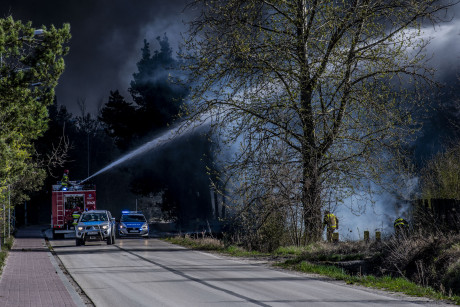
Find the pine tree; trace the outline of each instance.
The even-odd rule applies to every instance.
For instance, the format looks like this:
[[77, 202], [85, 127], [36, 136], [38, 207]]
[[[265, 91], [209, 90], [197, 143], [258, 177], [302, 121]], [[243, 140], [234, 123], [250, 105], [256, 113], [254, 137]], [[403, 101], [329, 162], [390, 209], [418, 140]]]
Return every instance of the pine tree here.
[[149, 44], [145, 39], [141, 59], [137, 64], [138, 72], [133, 74], [133, 79], [129, 90], [135, 103], [138, 107], [137, 112], [140, 125], [137, 132], [141, 136], [171, 124], [179, 112], [182, 103], [186, 93], [184, 88], [171, 84], [169, 77], [172, 72], [177, 69], [177, 62], [172, 56], [172, 51], [166, 34], [163, 38], [157, 37], [160, 47], [160, 51], [156, 50], [151, 57]]
[[116, 145], [121, 149], [126, 149], [131, 144], [131, 140], [136, 131], [137, 124], [136, 115], [136, 111], [132, 103], [127, 102], [123, 96], [122, 96], [118, 90], [110, 92], [109, 100], [102, 109], [99, 118], [105, 125], [105, 130], [108, 135], [114, 139]]

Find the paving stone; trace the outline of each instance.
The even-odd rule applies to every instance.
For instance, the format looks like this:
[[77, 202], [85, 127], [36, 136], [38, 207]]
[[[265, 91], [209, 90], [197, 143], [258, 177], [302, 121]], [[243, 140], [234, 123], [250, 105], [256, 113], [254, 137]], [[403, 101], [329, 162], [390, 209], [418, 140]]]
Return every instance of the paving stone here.
[[36, 226], [18, 230], [12, 249], [7, 258], [0, 281], [0, 306], [77, 306], [74, 302], [63, 282], [60, 278], [50, 259], [50, 253], [42, 234], [40, 227]]

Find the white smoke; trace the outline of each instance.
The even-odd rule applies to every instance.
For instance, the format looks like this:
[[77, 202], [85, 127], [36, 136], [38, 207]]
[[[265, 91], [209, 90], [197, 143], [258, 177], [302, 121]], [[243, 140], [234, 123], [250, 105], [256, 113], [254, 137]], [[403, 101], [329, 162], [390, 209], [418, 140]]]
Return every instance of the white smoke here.
[[411, 201], [415, 197], [418, 184], [418, 177], [404, 178], [404, 186], [397, 192], [384, 191], [376, 186], [372, 186], [370, 193], [365, 192], [358, 196], [351, 197], [344, 200], [342, 205], [338, 206], [334, 213], [339, 220], [339, 236], [341, 241], [348, 241], [362, 240], [364, 235], [364, 231], [369, 231], [371, 240], [375, 238], [375, 232], [380, 231], [383, 237], [392, 235], [394, 231], [393, 225], [395, 218], [402, 217], [410, 221]]

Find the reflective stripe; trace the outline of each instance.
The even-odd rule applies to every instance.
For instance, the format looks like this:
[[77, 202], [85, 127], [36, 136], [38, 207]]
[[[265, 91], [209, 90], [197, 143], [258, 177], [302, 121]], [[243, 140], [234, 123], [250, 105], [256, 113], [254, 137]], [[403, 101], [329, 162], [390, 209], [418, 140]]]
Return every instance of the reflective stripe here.
[[333, 229], [337, 228], [337, 219], [334, 214], [330, 213], [332, 214], [327, 214], [326, 216], [328, 223], [328, 227], [333, 228]]
[[396, 219], [394, 223], [394, 227], [396, 227], [401, 226], [408, 227], [408, 222], [406, 221], [402, 218], [397, 218], [399, 219]]

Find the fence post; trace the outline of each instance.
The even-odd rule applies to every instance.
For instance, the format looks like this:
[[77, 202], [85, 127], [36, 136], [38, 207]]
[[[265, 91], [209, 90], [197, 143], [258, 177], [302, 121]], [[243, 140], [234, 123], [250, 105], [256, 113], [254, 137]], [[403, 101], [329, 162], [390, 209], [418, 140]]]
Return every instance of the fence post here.
[[335, 243], [339, 242], [339, 234], [338, 232], [334, 232], [333, 234], [332, 232], [332, 241]]
[[376, 242], [380, 242], [381, 240], [381, 233], [380, 231], [376, 231], [375, 234], [375, 238]]

